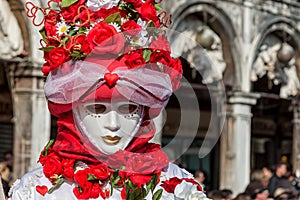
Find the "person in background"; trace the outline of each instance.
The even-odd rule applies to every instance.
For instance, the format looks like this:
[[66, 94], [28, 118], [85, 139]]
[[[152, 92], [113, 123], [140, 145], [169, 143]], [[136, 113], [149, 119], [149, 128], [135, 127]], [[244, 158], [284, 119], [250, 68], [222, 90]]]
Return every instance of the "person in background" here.
[[8, 151], [4, 153], [4, 161], [0, 163], [0, 172], [2, 180], [8, 183], [9, 186], [11, 186], [14, 180], [13, 179], [13, 155], [11, 151]]
[[204, 190], [205, 188], [205, 184], [204, 183], [206, 179], [206, 177], [205, 172], [201, 170], [197, 170], [195, 173], [195, 177], [196, 181], [198, 181], [201, 185]]
[[258, 181], [253, 181], [249, 183], [245, 191], [245, 194], [249, 195], [252, 198], [250, 199], [259, 200], [270, 200], [273, 198], [268, 198], [269, 194], [269, 193], [268, 189], [264, 187], [262, 183]]
[[275, 167], [275, 171], [273, 176], [272, 177], [269, 182], [268, 187], [270, 193], [270, 197], [274, 197], [274, 196], [276, 189], [281, 188], [287, 189], [291, 191], [293, 194], [297, 194], [297, 193], [296, 189], [288, 179], [287, 177], [288, 167], [286, 163], [278, 163]]

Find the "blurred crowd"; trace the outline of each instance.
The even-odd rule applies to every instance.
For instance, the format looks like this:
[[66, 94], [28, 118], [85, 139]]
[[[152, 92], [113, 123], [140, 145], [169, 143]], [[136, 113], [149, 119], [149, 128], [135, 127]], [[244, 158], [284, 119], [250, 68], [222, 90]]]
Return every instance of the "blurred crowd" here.
[[[215, 190], [206, 189], [208, 197], [214, 200], [298, 200], [300, 196], [300, 180], [288, 169], [288, 165], [285, 163], [277, 163], [273, 168], [264, 167], [261, 169], [254, 170], [251, 174], [250, 182], [249, 183], [243, 192], [233, 196], [233, 192], [229, 189]], [[205, 188], [205, 176], [202, 180], [198, 179]], [[197, 171], [195, 174], [196, 178], [201, 171]], [[202, 172], [203, 176], [206, 173]]]

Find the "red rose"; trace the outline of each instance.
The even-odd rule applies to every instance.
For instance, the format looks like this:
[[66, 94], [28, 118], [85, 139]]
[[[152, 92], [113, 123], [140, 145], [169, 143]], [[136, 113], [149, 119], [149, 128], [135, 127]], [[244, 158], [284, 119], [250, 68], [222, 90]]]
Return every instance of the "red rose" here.
[[123, 10], [118, 10], [120, 9], [116, 6], [113, 7], [109, 9], [103, 8], [102, 8], [94, 13], [95, 17], [95, 19], [100, 19], [102, 18], [104, 20], [110, 15], [112, 14], [119, 13], [121, 17], [126, 18], [127, 16], [127, 12]]
[[143, 57], [143, 51], [141, 48], [140, 50], [134, 51], [124, 55], [124, 56], [126, 60], [125, 59], [125, 64], [130, 68], [134, 68], [141, 67], [146, 63]]
[[95, 198], [95, 199], [99, 197], [101, 193], [103, 193], [102, 189], [98, 183], [94, 184], [93, 183], [91, 190], [90, 198]]
[[103, 199], [105, 199], [109, 197], [110, 195], [110, 191], [107, 189], [106, 189], [103, 191], [102, 189], [100, 194]]
[[182, 179], [176, 178], [178, 177], [174, 177], [170, 179], [162, 182], [161, 187], [162, 187], [169, 193], [174, 193], [175, 187], [182, 182]]
[[138, 8], [142, 5], [142, 1], [140, 0], [124, 0], [125, 2], [130, 3], [136, 8]]
[[89, 186], [91, 187], [80, 188], [82, 187], [78, 188], [80, 187], [75, 187], [73, 188], [73, 192], [77, 198], [78, 199], [89, 199], [91, 195], [92, 185]]
[[55, 154], [53, 153], [48, 155], [49, 158], [46, 160], [43, 169], [43, 171], [46, 177], [52, 180], [56, 180], [55, 175], [60, 175], [62, 171], [62, 164], [59, 157]]
[[167, 39], [166, 36], [162, 35], [160, 35], [156, 40], [152, 40], [151, 45], [150, 43], [150, 48], [152, 48], [157, 50], [170, 52], [171, 51], [170, 44]]
[[75, 51], [79, 51], [83, 53], [88, 54], [91, 52], [90, 46], [86, 39], [86, 35], [82, 34], [81, 34], [74, 36], [72, 39], [72, 41], [69, 41], [67, 44], [67, 48], [70, 48], [71, 50], [72, 51], [77, 50]]
[[90, 24], [93, 20], [94, 23], [95, 20], [94, 13], [87, 9], [81, 9], [79, 14], [79, 18], [81, 22], [81, 26], [86, 27], [90, 26]]
[[119, 34], [113, 26], [108, 24], [104, 22], [100, 22], [94, 26], [92, 30], [88, 33], [87, 37], [87, 41], [88, 41], [91, 47], [91, 49], [94, 49], [95, 53], [102, 54], [110, 53], [113, 54], [118, 54], [124, 48], [125, 40], [124, 36], [121, 34]]
[[123, 32], [127, 32], [124, 34], [127, 34], [131, 36], [134, 36], [138, 34], [142, 29], [143, 28], [139, 25], [133, 20], [130, 20], [128, 21], [123, 24], [122, 23], [121, 29]]
[[170, 53], [171, 52], [165, 51], [153, 51], [150, 57], [150, 62], [153, 63], [159, 62], [163, 64], [164, 65], [169, 65], [171, 60]]
[[80, 6], [85, 4], [85, 0], [80, 0], [70, 6], [69, 7], [65, 7], [61, 9], [61, 14], [67, 23], [68, 22], [73, 22], [73, 19], [79, 14], [81, 13], [77, 11]]
[[84, 188], [88, 186], [91, 186], [92, 184], [92, 183], [88, 181], [88, 179], [89, 169], [83, 169], [85, 170], [81, 170], [77, 171], [74, 175], [74, 178], [75, 182], [79, 184], [82, 188]]
[[59, 13], [55, 12], [57, 11], [52, 10], [45, 16], [45, 20], [44, 25], [47, 35], [48, 36], [52, 36], [56, 35], [57, 29], [57, 27], [55, 26], [59, 20]]
[[137, 185], [138, 189], [139, 188], [143, 187], [141, 186], [147, 183], [152, 179], [152, 175], [148, 175], [132, 174], [134, 175], [130, 176], [130, 180], [131, 180], [133, 184]]
[[159, 19], [157, 15], [156, 9], [152, 0], [147, 0], [143, 5], [142, 3], [141, 7], [135, 9], [139, 12], [139, 13], [142, 19], [146, 21], [153, 21], [156, 26], [158, 27], [160, 24]]
[[68, 167], [70, 168], [64, 168], [62, 172], [62, 176], [67, 179], [71, 181], [73, 180], [74, 174], [74, 168], [72, 167]]
[[122, 200], [126, 200], [126, 188], [124, 186], [121, 192], [121, 196]]
[[98, 165], [94, 167], [90, 168], [90, 173], [94, 175], [97, 179], [102, 180], [104, 180], [108, 178], [109, 174], [108, 175], [108, 170], [106, 166], [102, 164], [101, 164], [99, 165]]
[[170, 66], [167, 70], [167, 72], [170, 76], [171, 82], [172, 80], [172, 85], [173, 91], [177, 90], [180, 86], [180, 80], [182, 77], [182, 66], [181, 62], [179, 58], [175, 58], [177, 59], [172, 59], [169, 66]]
[[47, 62], [49, 63], [51, 70], [56, 68], [61, 65], [65, 62], [69, 60], [70, 59], [69, 52], [67, 51], [62, 47], [58, 47], [44, 53], [44, 57], [46, 61]]
[[[47, 76], [51, 70], [51, 68], [48, 62], [44, 63], [42, 69], [42, 73], [45, 75], [43, 76]], [[40, 156], [39, 162], [42, 163], [41, 157]]]

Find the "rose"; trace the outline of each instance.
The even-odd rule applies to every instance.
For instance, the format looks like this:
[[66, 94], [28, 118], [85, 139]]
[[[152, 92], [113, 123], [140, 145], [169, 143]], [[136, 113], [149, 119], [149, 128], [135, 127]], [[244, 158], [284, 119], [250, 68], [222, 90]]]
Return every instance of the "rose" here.
[[68, 44], [68, 45], [72, 45], [71, 50], [72, 51], [77, 50], [75, 51], [79, 51], [83, 53], [88, 54], [91, 52], [90, 46], [86, 39], [86, 35], [82, 34], [81, 34], [79, 35], [78, 35], [74, 37], [73, 36], [73, 41], [69, 43]]
[[165, 35], [159, 35], [157, 39], [153, 39], [150, 45], [150, 48], [158, 50], [161, 50], [169, 52], [171, 51], [170, 45]]
[[142, 5], [142, 1], [140, 0], [124, 0], [125, 2], [130, 3], [136, 8], [138, 8]]
[[174, 193], [175, 187], [182, 182], [182, 180], [176, 177], [174, 177], [170, 179], [162, 182], [161, 187], [163, 187], [165, 191], [167, 191], [169, 193]]
[[43, 171], [46, 177], [51, 180], [55, 180], [57, 179], [57, 175], [60, 175], [62, 171], [62, 164], [59, 157], [54, 153], [52, 153], [48, 155], [48, 159], [45, 162], [43, 169]]
[[67, 179], [71, 181], [73, 180], [74, 174], [74, 168], [70, 167], [68, 168], [64, 168], [62, 172], [62, 176]]
[[78, 0], [77, 2], [68, 7], [65, 7], [61, 9], [61, 14], [67, 23], [68, 22], [73, 22], [73, 19], [79, 14], [78, 12], [78, 8], [82, 5], [84, 5], [85, 1], [86, 0]]
[[102, 54], [110, 53], [113, 54], [118, 54], [123, 48], [125, 43], [125, 39], [123, 35], [122, 34], [118, 34], [116, 30], [113, 26], [108, 24], [104, 22], [100, 22], [94, 26], [92, 30], [88, 33], [87, 37], [87, 41], [89, 42], [91, 49], [94, 49], [95, 53]]
[[89, 11], [86, 7], [81, 7], [81, 8], [78, 14], [79, 16], [79, 18], [81, 22], [81, 24], [80, 22], [81, 26], [86, 27], [90, 26], [90, 23], [94, 21], [95, 21], [95, 17], [93, 12]]
[[154, 5], [153, 4], [153, 0], [147, 0], [146, 2], [142, 4], [139, 8], [136, 8], [136, 9], [140, 15], [143, 20], [149, 21], [153, 21], [157, 28], [160, 24], [159, 19], [157, 15], [156, 9]]
[[134, 68], [141, 67], [146, 63], [143, 57], [143, 50], [141, 49], [139, 50], [137, 50], [124, 55], [125, 59], [125, 64], [130, 68]]
[[180, 80], [182, 77], [182, 67], [181, 62], [179, 58], [175, 58], [177, 59], [172, 59], [170, 63], [170, 66], [167, 70], [167, 72], [170, 76], [170, 78], [172, 82], [172, 87], [173, 91], [177, 90], [180, 86]]
[[133, 174], [129, 177], [133, 184], [137, 185], [138, 188], [140, 188], [145, 184], [149, 182], [152, 178], [152, 175], [143, 175], [137, 174]]
[[170, 52], [166, 51], [158, 50], [154, 50], [156, 51], [153, 51], [150, 57], [150, 62], [152, 63], [156, 63], [158, 62], [163, 64], [164, 65], [169, 65], [171, 60]]
[[45, 16], [45, 20], [44, 25], [47, 35], [48, 36], [52, 36], [56, 35], [57, 29], [58, 28], [54, 25], [59, 22], [59, 13], [55, 12], [57, 11], [51, 10], [50, 10], [48, 14]]
[[88, 168], [86, 169], [77, 171], [74, 175], [74, 181], [79, 184], [82, 188], [82, 189], [86, 187], [91, 187], [92, 185], [92, 183], [88, 181], [89, 168], [88, 170]]
[[109, 175], [107, 167], [103, 164], [99, 164], [101, 165], [98, 165], [94, 167], [90, 168], [90, 173], [94, 175], [97, 179], [102, 180], [103, 180], [107, 179]]
[[107, 9], [103, 8], [95, 12], [94, 13], [94, 17], [97, 19], [103, 19], [103, 20], [107, 18], [110, 15], [114, 14], [119, 13], [121, 17], [126, 18], [127, 16], [127, 12], [123, 10], [119, 10], [117, 6], [113, 7], [111, 9]]
[[127, 34], [131, 36], [134, 36], [138, 34], [142, 29], [143, 28], [139, 25], [133, 20], [130, 20], [122, 24], [121, 29], [123, 32], [127, 32], [124, 34]]
[[91, 188], [90, 198], [94, 198], [95, 199], [99, 197], [101, 193], [103, 193], [102, 189], [100, 185], [96, 183], [97, 184], [93, 184]]
[[56, 68], [61, 65], [65, 62], [69, 60], [70, 59], [69, 54], [69, 52], [62, 47], [56, 47], [58, 48], [54, 48], [48, 52], [44, 52], [44, 57], [46, 61], [47, 62], [48, 62], [51, 69], [51, 70]]
[[92, 186], [92, 185], [89, 187], [84, 187], [86, 188], [79, 187], [75, 187], [73, 188], [73, 192], [77, 198], [78, 199], [89, 199], [91, 194]]

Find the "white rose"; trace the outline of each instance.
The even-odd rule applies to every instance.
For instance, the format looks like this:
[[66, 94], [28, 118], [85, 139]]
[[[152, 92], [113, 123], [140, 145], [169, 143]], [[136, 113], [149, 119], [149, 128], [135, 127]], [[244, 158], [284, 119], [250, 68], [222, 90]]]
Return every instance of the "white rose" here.
[[100, 10], [102, 8], [110, 9], [111, 8], [118, 5], [118, 4], [120, 0], [88, 0], [86, 4], [86, 5], [90, 10], [95, 11]]
[[176, 199], [185, 200], [209, 200], [206, 196], [202, 191], [197, 190], [197, 186], [189, 182], [186, 182], [185, 180], [176, 186], [174, 192]]

